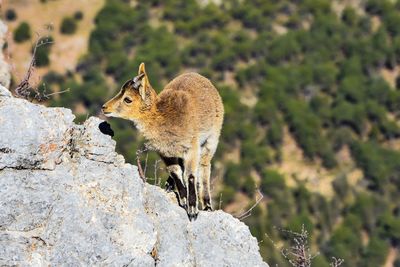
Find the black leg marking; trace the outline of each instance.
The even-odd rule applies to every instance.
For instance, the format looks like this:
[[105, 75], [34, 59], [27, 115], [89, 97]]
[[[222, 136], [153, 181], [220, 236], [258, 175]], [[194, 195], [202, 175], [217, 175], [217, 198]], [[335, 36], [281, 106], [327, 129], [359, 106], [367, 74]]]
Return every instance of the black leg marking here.
[[[174, 187], [174, 191], [177, 196], [178, 201], [179, 205], [185, 209], [187, 209], [187, 191], [185, 186], [182, 181], [174, 171], [169, 171], [170, 175], [169, 179], [167, 180], [173, 180]], [[167, 168], [176, 165], [180, 166], [182, 175], [184, 170], [183, 165], [183, 159], [174, 157], [164, 157], [160, 155], [167, 167]]]
[[188, 184], [188, 209], [188, 216], [190, 221], [197, 219], [198, 212], [197, 207], [197, 193], [195, 181], [195, 177], [191, 174], [189, 175]]
[[178, 195], [178, 201], [180, 206], [186, 209], [187, 207], [187, 201], [186, 199], [187, 191], [181, 180], [177, 177], [175, 173], [171, 173], [172, 178], [173, 177], [177, 191]]
[[203, 209], [205, 211], [211, 211], [213, 210], [212, 207], [210, 199], [211, 198], [207, 195], [205, 195], [203, 199], [204, 206]]
[[165, 190], [168, 192], [174, 192], [176, 187], [174, 179], [170, 176], [169, 176], [165, 184]]

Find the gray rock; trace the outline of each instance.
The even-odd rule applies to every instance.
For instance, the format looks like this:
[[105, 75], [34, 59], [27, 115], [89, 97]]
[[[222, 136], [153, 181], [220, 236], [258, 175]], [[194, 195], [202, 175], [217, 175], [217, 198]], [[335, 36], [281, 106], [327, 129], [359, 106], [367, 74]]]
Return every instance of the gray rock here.
[[115, 141], [99, 131], [100, 119], [91, 117], [82, 125], [74, 125], [72, 111], [62, 108], [48, 108], [3, 94], [0, 98], [0, 122], [3, 127], [0, 133], [0, 245], [0, 265], [15, 265], [28, 266], [35, 265], [72, 266], [89, 265], [112, 266], [214, 266], [268, 266], [261, 259], [257, 242], [251, 235], [247, 226], [230, 215], [220, 211], [200, 213], [196, 221], [190, 223], [184, 210], [178, 206], [173, 193], [168, 194], [161, 188], [143, 183], [139, 177], [136, 167], [125, 163], [123, 157], [115, 152]]
[[[0, 85], [1, 85], [7, 88], [9, 87], [11, 78], [10, 73], [9, 65], [4, 61], [4, 57], [2, 53], [0, 53]], [[7, 27], [0, 19], [0, 51], [4, 47], [5, 39], [7, 31]]]
[[12, 95], [10, 91], [2, 85], [0, 83], [0, 97], [11, 97]]
[[0, 123], [1, 127], [0, 134], [0, 170], [6, 167], [10, 168], [25, 169], [54, 169], [57, 162], [59, 162], [62, 152], [67, 149], [71, 138], [70, 132], [74, 126], [73, 121], [74, 117], [70, 109], [58, 108], [47, 108], [43, 106], [31, 103], [24, 100], [7, 96], [0, 96]]

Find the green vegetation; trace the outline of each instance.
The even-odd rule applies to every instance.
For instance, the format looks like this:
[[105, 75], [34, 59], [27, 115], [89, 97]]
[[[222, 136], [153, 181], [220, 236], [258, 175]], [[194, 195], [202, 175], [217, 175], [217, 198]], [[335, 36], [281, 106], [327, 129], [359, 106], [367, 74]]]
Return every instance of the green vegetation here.
[[83, 12], [81, 11], [76, 11], [74, 14], [74, 19], [77, 20], [82, 20], [84, 16]]
[[12, 21], [16, 20], [17, 16], [17, 15], [14, 9], [7, 9], [5, 13], [5, 16], [6, 20], [11, 21]]
[[[321, 254], [315, 260], [315, 266], [327, 266], [332, 256], [346, 259], [344, 266], [380, 266], [385, 262], [390, 246], [399, 246], [400, 239], [400, 152], [393, 149], [393, 142], [398, 144], [400, 136], [400, 77], [393, 89], [380, 75], [381, 68], [394, 69], [400, 62], [400, 1], [368, 0], [362, 13], [347, 5], [341, 14], [334, 13], [329, 0], [283, 1], [224, 0], [219, 7], [214, 4], [200, 5], [195, 0], [141, 1], [134, 7], [121, 0], [108, 0], [95, 19], [95, 27], [90, 37], [88, 54], [80, 61], [75, 74], [61, 76], [51, 72], [43, 78], [49, 88], [70, 88], [71, 92], [51, 101], [51, 105], [71, 107], [81, 104], [89, 114], [97, 114], [101, 106], [125, 80], [134, 76], [141, 61], [145, 61], [152, 86], [158, 91], [172, 78], [182, 71], [194, 69], [210, 78], [220, 91], [225, 107], [225, 122], [215, 161], [222, 162], [220, 172], [223, 188], [215, 193], [217, 206], [221, 197], [222, 208], [233, 203], [238, 192], [252, 200], [257, 196], [256, 192], [259, 188], [265, 198], [245, 221], [260, 241], [261, 251], [270, 265], [290, 266], [265, 238], [265, 232], [275, 241], [288, 241], [278, 228], [288, 228], [297, 232], [303, 223], [311, 236], [312, 248], [317, 248]], [[275, 169], [281, 163], [285, 128], [289, 130], [309, 162], [321, 162], [326, 169], [337, 175], [332, 184], [335, 193], [330, 197], [308, 191], [307, 186], [293, 176], [297, 185], [289, 187], [285, 176]], [[113, 119], [109, 121], [116, 134], [118, 149], [129, 162], [135, 163], [136, 151], [144, 142], [128, 121]], [[350, 148], [352, 161], [363, 171], [363, 178], [354, 187], [338, 153], [342, 148]], [[278, 34], [273, 28], [276, 23], [288, 30], [285, 34]], [[258, 99], [254, 104], [248, 104], [245, 99], [248, 94]], [[373, 28], [371, 16], [376, 16], [382, 23]], [[75, 20], [69, 17], [67, 29], [76, 27]], [[153, 154], [149, 154], [149, 163], [158, 157]], [[155, 13], [159, 23], [150, 23]], [[87, 114], [80, 114], [78, 120], [85, 119]], [[148, 169], [149, 176], [153, 171], [150, 163]], [[228, 157], [229, 152], [238, 158]]]
[[64, 34], [73, 34], [76, 32], [77, 28], [77, 24], [74, 18], [68, 17], [64, 17], [61, 23], [60, 30], [60, 32]]
[[30, 39], [31, 37], [31, 30], [29, 24], [26, 22], [21, 22], [14, 32], [14, 38], [15, 42], [20, 43], [21, 43]]
[[[35, 64], [37, 67], [41, 67], [48, 66], [50, 62], [50, 60], [49, 55], [53, 40], [53, 38], [51, 37], [44, 37], [46, 38], [41, 38], [38, 43], [39, 45], [37, 48], [35, 58]], [[33, 50], [35, 48], [32, 48], [32, 52]]]

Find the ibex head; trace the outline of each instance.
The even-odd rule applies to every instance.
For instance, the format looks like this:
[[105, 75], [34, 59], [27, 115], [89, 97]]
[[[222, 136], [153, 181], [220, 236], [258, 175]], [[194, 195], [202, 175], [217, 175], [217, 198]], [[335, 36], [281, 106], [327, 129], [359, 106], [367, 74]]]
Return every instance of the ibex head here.
[[124, 83], [117, 95], [108, 101], [102, 106], [102, 110], [105, 115], [111, 117], [116, 117], [133, 120], [139, 118], [140, 114], [151, 108], [152, 103], [154, 102], [154, 98], [156, 94], [149, 82], [148, 77], [145, 70], [145, 64], [141, 63], [139, 67], [138, 75], [132, 79], [129, 80]]

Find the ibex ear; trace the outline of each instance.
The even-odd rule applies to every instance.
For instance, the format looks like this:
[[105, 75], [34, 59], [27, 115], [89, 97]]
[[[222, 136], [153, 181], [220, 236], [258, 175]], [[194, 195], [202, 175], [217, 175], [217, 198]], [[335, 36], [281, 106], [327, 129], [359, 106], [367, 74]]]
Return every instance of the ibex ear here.
[[149, 83], [147, 75], [145, 69], [145, 64], [142, 62], [139, 67], [138, 74], [140, 76], [142, 76], [141, 81], [141, 85], [139, 88], [139, 93], [143, 101], [144, 99], [145, 101], [146, 93], [146, 92], [149, 86]]
[[139, 75], [143, 73], [146, 75], [145, 67], [145, 63], [143, 62], [142, 62], [139, 67], [138, 74]]

